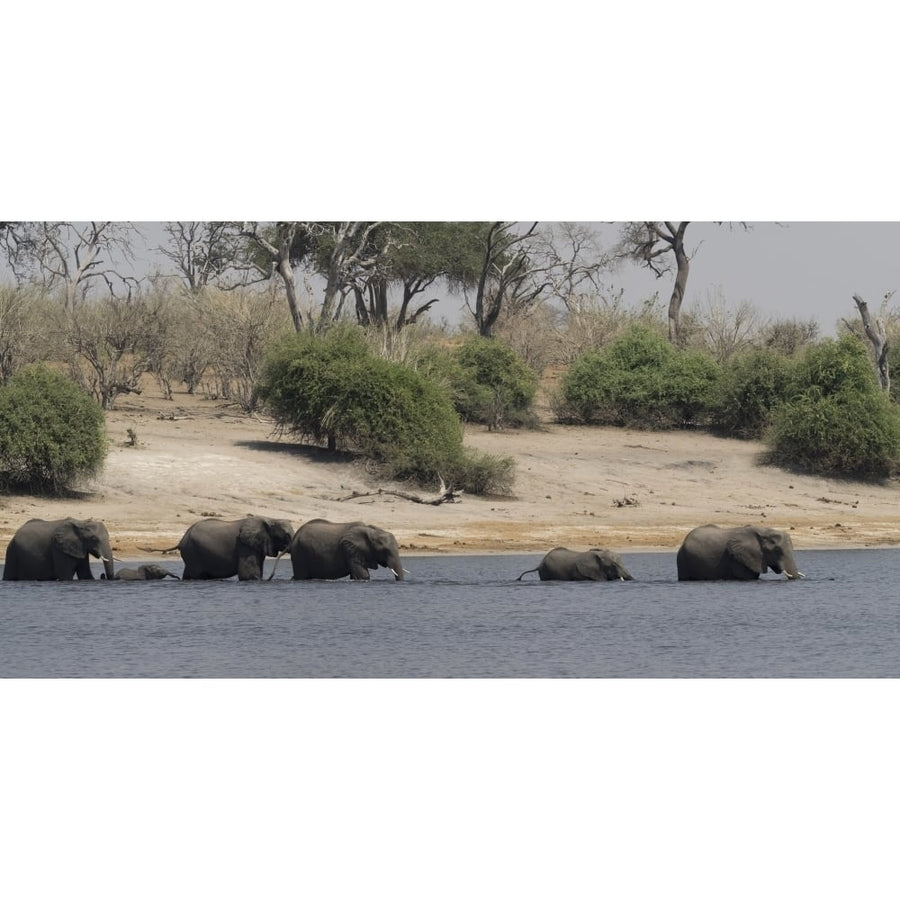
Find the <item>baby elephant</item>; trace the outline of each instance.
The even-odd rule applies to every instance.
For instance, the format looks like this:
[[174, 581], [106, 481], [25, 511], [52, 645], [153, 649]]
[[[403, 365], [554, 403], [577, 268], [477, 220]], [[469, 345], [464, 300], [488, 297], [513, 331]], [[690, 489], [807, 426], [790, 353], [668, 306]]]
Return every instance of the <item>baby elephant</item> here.
[[180, 580], [178, 576], [161, 566], [156, 564], [143, 564], [136, 569], [119, 569], [114, 578], [117, 580], [138, 581], [136, 580], [157, 580], [169, 577]]
[[560, 547], [549, 551], [537, 568], [527, 570], [520, 575], [517, 580], [521, 580], [524, 575], [535, 571], [539, 573], [540, 580], [590, 580], [595, 581], [634, 580], [622, 563], [618, 555], [605, 549], [592, 549], [585, 552], [579, 552]]

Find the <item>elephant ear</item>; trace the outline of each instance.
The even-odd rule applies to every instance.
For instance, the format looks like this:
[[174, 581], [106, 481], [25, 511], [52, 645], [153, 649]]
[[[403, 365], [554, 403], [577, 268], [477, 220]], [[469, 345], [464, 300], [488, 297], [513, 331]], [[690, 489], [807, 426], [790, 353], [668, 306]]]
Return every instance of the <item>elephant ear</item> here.
[[767, 568], [760, 545], [755, 533], [742, 530], [731, 535], [726, 544], [727, 553], [734, 559], [749, 570], [757, 574], [763, 574]]
[[368, 554], [372, 552], [371, 541], [363, 525], [363, 530], [355, 528], [348, 531], [339, 541], [339, 546], [350, 569], [352, 577], [368, 578]]
[[265, 556], [273, 555], [271, 551], [272, 547], [271, 538], [269, 533], [268, 524], [264, 521], [254, 517], [247, 517], [241, 524], [238, 531], [238, 538], [240, 542], [254, 552], [261, 553]]
[[60, 551], [68, 556], [79, 559], [86, 555], [82, 539], [72, 521], [63, 521], [54, 530], [52, 539], [54, 544]]
[[589, 580], [602, 580], [604, 576], [604, 569], [598, 554], [597, 550], [591, 550], [586, 553], [580, 555], [575, 561], [575, 571], [582, 579]]

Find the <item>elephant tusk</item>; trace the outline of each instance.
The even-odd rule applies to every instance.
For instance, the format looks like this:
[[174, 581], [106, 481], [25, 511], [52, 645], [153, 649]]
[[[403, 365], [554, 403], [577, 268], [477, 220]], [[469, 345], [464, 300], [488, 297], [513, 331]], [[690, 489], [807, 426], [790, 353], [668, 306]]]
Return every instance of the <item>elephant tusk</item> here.
[[798, 571], [796, 575], [792, 575], [788, 573], [785, 573], [787, 579], [789, 580], [802, 579], [806, 577], [804, 573]]

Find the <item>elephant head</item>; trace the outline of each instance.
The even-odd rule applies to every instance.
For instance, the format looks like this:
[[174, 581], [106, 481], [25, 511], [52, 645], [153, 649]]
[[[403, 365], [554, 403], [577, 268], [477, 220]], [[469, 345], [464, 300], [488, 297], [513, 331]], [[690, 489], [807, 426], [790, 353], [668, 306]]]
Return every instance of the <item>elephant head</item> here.
[[[251, 559], [255, 561], [251, 565], [251, 577], [261, 577], [264, 557], [276, 557], [276, 565], [282, 554], [288, 550], [293, 536], [293, 527], [289, 521], [249, 515], [240, 525], [238, 532], [238, 555], [241, 560], [247, 559], [247, 563]], [[245, 562], [240, 562], [238, 572], [240, 578], [245, 573]], [[252, 574], [255, 564], [259, 566], [259, 574]]]
[[769, 568], [777, 574], [783, 574], [789, 579], [803, 577], [795, 561], [792, 541], [788, 533], [771, 528], [759, 527], [748, 527], [745, 531], [755, 537], [755, 541], [742, 533], [745, 529], [735, 529], [726, 544], [727, 550], [732, 556], [753, 571], [762, 574]]
[[586, 580], [605, 580], [609, 581], [626, 580], [633, 580], [633, 578], [625, 568], [620, 558], [616, 554], [604, 549], [592, 548], [578, 557], [575, 562], [575, 570], [580, 577]]
[[91, 577], [88, 555], [102, 560], [106, 579], [114, 579], [113, 555], [107, 530], [103, 523], [95, 520], [79, 520], [68, 518], [59, 521], [53, 531], [51, 539], [51, 550], [57, 574], [73, 570], [80, 578]]
[[278, 556], [289, 547], [293, 533], [292, 524], [284, 520], [272, 519], [256, 516], [248, 516], [241, 524], [238, 533], [239, 542], [252, 550], [265, 556]]
[[392, 572], [396, 580], [403, 580], [404, 571], [400, 557], [399, 549], [395, 536], [391, 533], [375, 526], [360, 523], [348, 530], [341, 541], [341, 546], [351, 564], [351, 575], [354, 568], [361, 565], [366, 569], [374, 569], [379, 566], [387, 568]]

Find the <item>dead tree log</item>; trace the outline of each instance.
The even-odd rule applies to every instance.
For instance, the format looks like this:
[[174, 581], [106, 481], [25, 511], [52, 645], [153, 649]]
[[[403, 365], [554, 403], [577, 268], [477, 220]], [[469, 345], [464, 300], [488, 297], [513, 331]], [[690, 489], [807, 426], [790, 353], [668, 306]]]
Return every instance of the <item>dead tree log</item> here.
[[890, 376], [889, 365], [887, 356], [889, 347], [884, 324], [884, 313], [887, 303], [894, 292], [887, 293], [882, 304], [882, 315], [873, 320], [869, 312], [867, 304], [857, 293], [852, 295], [859, 311], [866, 335], [873, 348], [875, 356], [875, 366], [880, 385], [883, 391], [890, 392]]
[[338, 498], [338, 502], [343, 502], [350, 500], [366, 497], [386, 495], [396, 496], [412, 502], [429, 505], [440, 505], [444, 503], [457, 502], [463, 493], [445, 485], [441, 479], [439, 494], [434, 498], [428, 499], [412, 494], [400, 491], [383, 489], [367, 492], [354, 491], [346, 497]]

